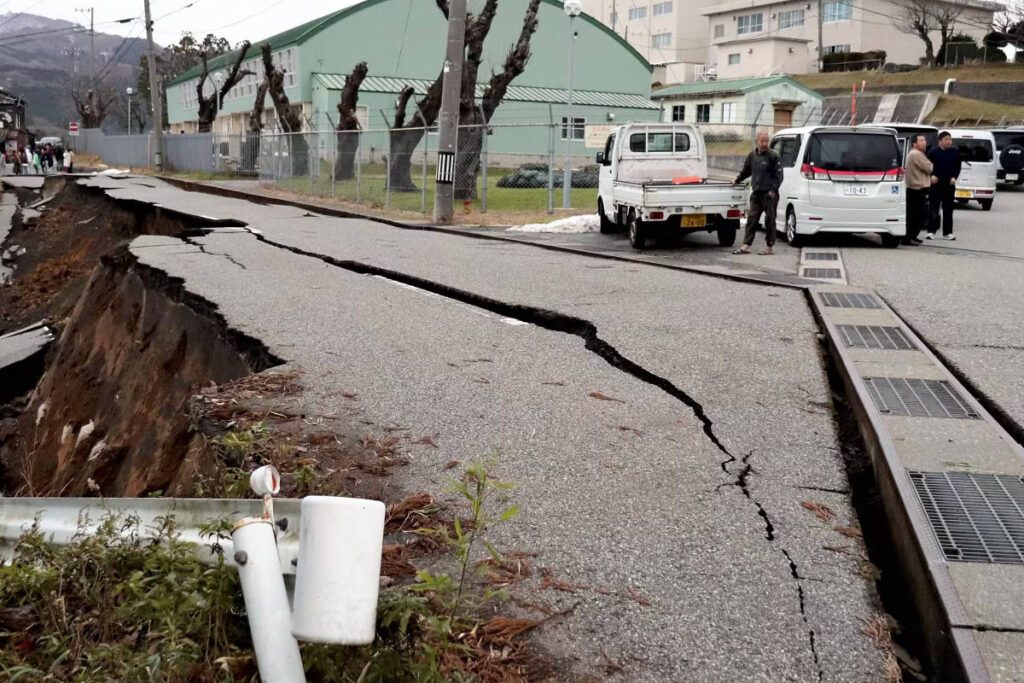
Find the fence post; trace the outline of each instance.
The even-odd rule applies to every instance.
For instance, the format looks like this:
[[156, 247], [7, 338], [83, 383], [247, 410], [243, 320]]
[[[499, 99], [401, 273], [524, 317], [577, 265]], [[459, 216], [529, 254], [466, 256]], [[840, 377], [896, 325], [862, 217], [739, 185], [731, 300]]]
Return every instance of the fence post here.
[[751, 125], [751, 144], [752, 146], [756, 144], [757, 125], [762, 112], [764, 108], [764, 103], [761, 103], [758, 112], [755, 117]]
[[487, 213], [489, 179], [488, 172], [488, 147], [489, 127], [483, 112], [483, 108], [481, 105], [482, 125], [482, 179], [481, 202], [481, 213]]
[[553, 176], [554, 172], [554, 159], [555, 129], [552, 105], [549, 103], [549, 120], [548, 143], [548, 191], [547, 214], [553, 214], [554, 196]]
[[332, 161], [331, 166], [331, 195], [332, 199], [336, 199], [336, 179], [338, 156], [338, 133], [335, 133], [334, 138], [335, 138], [335, 142], [331, 156]]
[[385, 208], [390, 208], [390, 196], [391, 192], [390, 183], [390, 171], [392, 159], [392, 149], [391, 140], [389, 134], [388, 139], [387, 153], [386, 160], [386, 177], [385, 181], [386, 187], [386, 195]]
[[355, 152], [355, 164], [356, 186], [356, 201], [358, 204], [361, 200], [361, 135], [357, 133], [357, 144]]
[[426, 213], [427, 159], [427, 152], [429, 141], [428, 131], [426, 126], [426, 122], [421, 115], [421, 119], [424, 123], [424, 129], [423, 138], [424, 144], [423, 149], [421, 191], [421, 213]]

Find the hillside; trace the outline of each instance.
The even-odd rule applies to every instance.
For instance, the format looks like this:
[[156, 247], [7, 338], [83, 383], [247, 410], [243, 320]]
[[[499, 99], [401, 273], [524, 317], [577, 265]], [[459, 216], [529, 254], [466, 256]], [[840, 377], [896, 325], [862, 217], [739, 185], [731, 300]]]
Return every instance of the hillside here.
[[[11, 94], [26, 98], [29, 125], [32, 130], [55, 132], [66, 130], [67, 122], [78, 119], [65, 84], [69, 73], [89, 74], [90, 37], [86, 28], [72, 22], [28, 14], [7, 14], [0, 14], [0, 85]], [[104, 33], [97, 30], [95, 37], [95, 67], [97, 72], [104, 71], [104, 79], [113, 84], [121, 91], [128, 85], [135, 85], [139, 58], [145, 51], [145, 40]], [[141, 22], [114, 26], [130, 34], [141, 34]], [[110, 125], [118, 127], [123, 117], [116, 114], [108, 119]]]
[[995, 64], [946, 68], [924, 68], [902, 73], [887, 73], [876, 71], [836, 72], [793, 75], [792, 78], [801, 84], [816, 90], [849, 89], [853, 83], [867, 82], [867, 88], [892, 87], [905, 87], [909, 90], [940, 90], [946, 79], [951, 78], [973, 83], [1012, 82], [1024, 82], [1024, 64]]

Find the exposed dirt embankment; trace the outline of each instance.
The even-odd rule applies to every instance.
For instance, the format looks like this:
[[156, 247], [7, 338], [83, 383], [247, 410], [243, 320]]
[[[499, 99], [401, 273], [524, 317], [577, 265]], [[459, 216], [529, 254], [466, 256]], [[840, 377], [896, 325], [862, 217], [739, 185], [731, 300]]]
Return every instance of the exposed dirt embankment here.
[[192, 474], [180, 472], [191, 438], [184, 405], [196, 388], [211, 381], [220, 383], [264, 368], [272, 361], [255, 341], [239, 351], [227, 341], [228, 333], [212, 311], [202, 311], [202, 302], [186, 300], [179, 285], [157, 272], [138, 265], [125, 250], [105, 258], [92, 274], [44, 376], [18, 422], [15, 435], [5, 448], [6, 487], [35, 495], [81, 495], [136, 496], [173, 487], [177, 481]]

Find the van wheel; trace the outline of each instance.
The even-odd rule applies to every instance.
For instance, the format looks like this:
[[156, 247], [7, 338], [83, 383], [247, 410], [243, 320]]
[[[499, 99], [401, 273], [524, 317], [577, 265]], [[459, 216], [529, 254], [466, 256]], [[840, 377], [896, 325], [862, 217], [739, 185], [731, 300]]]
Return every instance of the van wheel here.
[[733, 220], [726, 220], [717, 229], [717, 235], [720, 246], [728, 247], [734, 245], [736, 238], [739, 225], [739, 221]]
[[804, 238], [797, 233], [797, 224], [794, 210], [791, 208], [787, 210], [785, 225], [785, 238], [789, 245], [797, 249], [804, 244]]
[[599, 216], [600, 226], [600, 232], [603, 234], [609, 234], [615, 232], [617, 227], [616, 223], [609, 219], [606, 214], [604, 208], [603, 202], [600, 198], [598, 201], [597, 210]]
[[985, 211], [990, 211], [992, 207], [993, 203], [993, 199], [987, 199], [985, 200], [980, 200], [979, 202], [984, 212]]
[[892, 249], [897, 248], [900, 246], [902, 239], [901, 237], [889, 234], [880, 234], [881, 240], [884, 247]]
[[628, 233], [630, 242], [632, 247], [638, 250], [642, 250], [646, 247], [647, 237], [646, 233], [647, 231], [641, 220], [636, 215], [632, 210], [628, 217]]

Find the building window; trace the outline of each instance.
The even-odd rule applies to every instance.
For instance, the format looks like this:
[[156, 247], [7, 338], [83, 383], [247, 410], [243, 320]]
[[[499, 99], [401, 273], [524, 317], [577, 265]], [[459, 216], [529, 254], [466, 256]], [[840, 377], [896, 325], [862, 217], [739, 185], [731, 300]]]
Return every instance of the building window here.
[[640, 7], [638, 8], [630, 8], [628, 16], [630, 20], [644, 19], [647, 15], [647, 7]]
[[847, 53], [851, 51], [851, 44], [840, 44], [838, 45], [832, 45], [824, 47], [824, 51], [826, 54]]
[[660, 34], [656, 34], [651, 36], [651, 44], [652, 48], [668, 48], [671, 44], [671, 33], [664, 33]]
[[724, 37], [724, 28], [725, 28], [724, 24], [715, 24], [713, 31], [713, 35], [715, 39]]
[[[579, 117], [573, 117], [572, 122], [573, 122], [572, 139], [575, 140], [585, 140], [585, 118]], [[567, 129], [567, 123], [568, 119], [566, 117], [562, 117], [561, 122], [561, 140], [568, 140]]]
[[744, 15], [737, 17], [737, 34], [742, 35], [761, 32], [763, 29], [763, 13], [755, 13], [757, 14]]
[[735, 123], [737, 107], [736, 103], [724, 103], [721, 105], [722, 119], [722, 123]]
[[685, 105], [673, 105], [671, 112], [672, 117], [671, 120], [674, 121], [685, 121], [685, 112], [686, 110]]
[[728, 55], [728, 65], [740, 65], [740, 59], [741, 55], [738, 53], [733, 53]]
[[804, 10], [802, 9], [793, 10], [780, 12], [778, 16], [778, 26], [780, 30], [789, 28], [800, 27], [804, 25]]
[[823, 3], [823, 23], [833, 23], [852, 19], [852, 0], [830, 0]]
[[652, 11], [654, 16], [668, 15], [672, 13], [672, 2], [661, 2], [659, 3], [654, 3]]
[[706, 123], [710, 122], [711, 104], [698, 104], [696, 108], [696, 123]]

